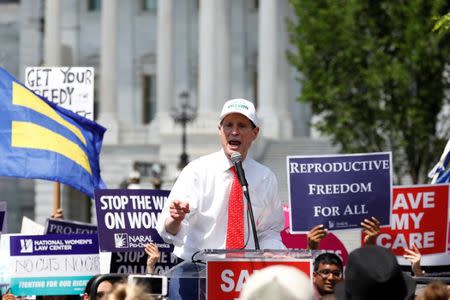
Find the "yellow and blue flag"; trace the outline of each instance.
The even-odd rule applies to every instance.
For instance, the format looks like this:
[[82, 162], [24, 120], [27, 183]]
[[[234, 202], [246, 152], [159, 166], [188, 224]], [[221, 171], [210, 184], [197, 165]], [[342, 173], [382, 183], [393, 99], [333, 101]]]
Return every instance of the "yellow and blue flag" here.
[[70, 186], [94, 198], [94, 189], [107, 188], [100, 177], [99, 157], [105, 128], [92, 121], [82, 117], [51, 102], [33, 93], [2, 68], [0, 68], [0, 176], [5, 176], [40, 179], [60, 182]]

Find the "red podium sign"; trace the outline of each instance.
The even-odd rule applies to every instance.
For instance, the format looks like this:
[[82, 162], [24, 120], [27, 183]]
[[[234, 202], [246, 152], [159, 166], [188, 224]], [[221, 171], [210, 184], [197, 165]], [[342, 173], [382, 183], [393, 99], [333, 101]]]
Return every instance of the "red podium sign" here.
[[311, 286], [312, 284], [312, 259], [292, 260], [288, 261], [284, 260], [266, 260], [244, 259], [238, 260], [227, 260], [207, 261], [207, 300], [220, 299], [224, 300], [229, 299], [238, 299], [241, 291], [245, 283], [252, 273], [263, 268], [274, 265], [286, 265], [298, 268], [300, 270], [306, 274], [311, 280]]

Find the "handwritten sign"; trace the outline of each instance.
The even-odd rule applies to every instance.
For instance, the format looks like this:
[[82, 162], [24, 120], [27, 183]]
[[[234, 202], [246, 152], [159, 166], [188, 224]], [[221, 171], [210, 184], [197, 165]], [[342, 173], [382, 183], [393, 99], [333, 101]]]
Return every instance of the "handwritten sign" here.
[[321, 224], [330, 230], [337, 230], [355, 228], [359, 228], [362, 221], [366, 218], [374, 216], [379, 220], [382, 225], [389, 225], [391, 189], [391, 152], [382, 153], [352, 154], [326, 156], [295, 156], [287, 157], [287, 165], [291, 215], [291, 228], [293, 233], [305, 233], [315, 226]]
[[11, 275], [11, 289], [12, 293], [19, 296], [32, 295], [64, 295], [79, 294], [83, 292], [86, 284], [89, 279], [100, 271], [99, 265], [98, 244], [97, 235], [89, 234], [81, 235], [9, 235], [9, 272]]
[[139, 251], [143, 251], [145, 244], [150, 243], [155, 243], [158, 247], [160, 251], [169, 252], [173, 252], [173, 246], [164, 242], [157, 232], [156, 227], [157, 219], [167, 199], [169, 191], [161, 190], [121, 190], [105, 189], [105, 190], [95, 190], [95, 199], [97, 216], [100, 251], [116, 252]]
[[34, 92], [39, 95], [60, 106], [88, 119], [93, 120], [94, 116], [93, 106], [94, 86], [94, 68], [90, 67], [27, 67], [25, 71], [25, 85]]
[[381, 232], [375, 241], [379, 245], [391, 249], [393, 253], [399, 256], [403, 255], [405, 247], [411, 249], [413, 245], [417, 246], [422, 254], [434, 254], [447, 252], [449, 193], [449, 184], [434, 184], [431, 185], [396, 186], [393, 190], [392, 221], [391, 227], [381, 227]]

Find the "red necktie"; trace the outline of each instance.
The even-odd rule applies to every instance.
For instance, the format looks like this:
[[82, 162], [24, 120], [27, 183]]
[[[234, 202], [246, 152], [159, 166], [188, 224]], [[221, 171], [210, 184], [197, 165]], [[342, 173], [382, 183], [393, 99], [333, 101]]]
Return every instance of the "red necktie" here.
[[226, 249], [239, 249], [244, 248], [244, 223], [243, 194], [242, 188], [239, 182], [235, 167], [232, 167], [231, 170], [233, 174], [233, 180], [231, 188], [228, 206], [228, 221], [227, 230], [226, 245]]

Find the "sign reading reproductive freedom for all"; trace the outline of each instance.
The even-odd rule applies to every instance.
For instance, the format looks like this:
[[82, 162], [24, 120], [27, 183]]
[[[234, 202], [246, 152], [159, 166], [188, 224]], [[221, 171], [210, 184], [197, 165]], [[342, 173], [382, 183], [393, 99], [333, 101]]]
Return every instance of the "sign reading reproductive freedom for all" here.
[[404, 248], [412, 249], [413, 244], [419, 248], [421, 254], [434, 254], [447, 252], [449, 193], [449, 184], [434, 184], [432, 185], [400, 186], [394, 187], [393, 192], [392, 221], [391, 226], [381, 228], [381, 232], [376, 240], [376, 244], [385, 247], [390, 248], [395, 255], [401, 256], [405, 253]]
[[103, 190], [96, 190], [95, 195], [100, 251], [107, 252], [143, 251], [145, 244], [150, 243], [155, 243], [158, 247], [160, 251], [169, 252], [173, 252], [173, 245], [165, 243], [156, 230], [157, 219], [160, 214], [169, 194], [168, 190], [138, 190], [130, 189], [126, 190], [114, 189], [107, 189]]
[[62, 295], [79, 294], [83, 293], [86, 284], [89, 279], [100, 272], [97, 235], [91, 234], [81, 234], [77, 235], [9, 235], [9, 257], [1, 258], [9, 261], [9, 271], [11, 278], [11, 292], [17, 296], [42, 295]]
[[355, 228], [360, 228], [360, 224], [364, 219], [374, 216], [379, 220], [381, 225], [390, 225], [392, 173], [391, 169], [392, 161], [390, 152], [381, 152], [379, 153], [353, 154], [322, 156], [293, 156], [287, 157], [288, 182], [291, 212], [291, 227], [293, 233], [302, 233], [307, 232], [316, 225], [322, 224], [330, 230], [335, 230]]
[[90, 67], [27, 67], [25, 71], [25, 84], [30, 90], [54, 103], [79, 115], [88, 119], [93, 120], [94, 116], [93, 106], [94, 86], [94, 68]]
[[221, 260], [207, 262], [207, 299], [212, 300], [216, 299], [227, 300], [238, 299], [242, 289], [251, 274], [261, 269], [274, 265], [285, 265], [297, 268], [311, 278], [311, 287], [312, 285], [312, 260], [308, 259], [294, 260], [290, 261], [286, 260], [280, 261], [267, 259], [259, 261], [252, 259], [240, 259], [239, 261]]

